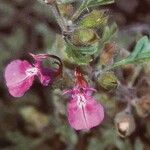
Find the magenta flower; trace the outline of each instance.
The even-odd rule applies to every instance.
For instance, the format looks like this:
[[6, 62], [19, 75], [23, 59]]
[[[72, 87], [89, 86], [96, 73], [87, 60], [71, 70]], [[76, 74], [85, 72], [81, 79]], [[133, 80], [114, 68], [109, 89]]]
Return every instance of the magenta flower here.
[[95, 91], [95, 89], [89, 87], [84, 78], [82, 74], [78, 71], [76, 71], [76, 84], [74, 88], [65, 92], [66, 93], [70, 93], [72, 98], [68, 104], [67, 107], [68, 120], [70, 124], [74, 129], [79, 130], [89, 130], [89, 129], [98, 125], [103, 121], [104, 117], [104, 110], [102, 105], [97, 102], [96, 101], [91, 95], [92, 95], [93, 91]]
[[[34, 78], [36, 75], [38, 76], [40, 81], [43, 86], [48, 86], [50, 82], [51, 83], [54, 78], [60, 74], [62, 67], [62, 66], [61, 62], [59, 58], [55, 56], [46, 54], [38, 54], [40, 55], [29, 54], [34, 58], [35, 62], [31, 65], [28, 61], [24, 60], [15, 60], [8, 64], [5, 70], [5, 75], [4, 75], [9, 92], [12, 96], [16, 97], [20, 97], [24, 95], [27, 90], [32, 86], [34, 79]], [[52, 57], [58, 60], [59, 62], [59, 68], [54, 70], [55, 69], [44, 68], [42, 64], [42, 62], [43, 60], [49, 58], [47, 57]], [[58, 65], [58, 62], [57, 63]]]

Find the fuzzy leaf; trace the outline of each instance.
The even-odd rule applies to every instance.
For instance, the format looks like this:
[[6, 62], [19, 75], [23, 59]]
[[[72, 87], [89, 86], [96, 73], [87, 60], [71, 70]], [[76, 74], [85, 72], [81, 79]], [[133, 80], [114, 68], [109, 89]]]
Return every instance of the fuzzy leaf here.
[[115, 23], [113, 24], [109, 27], [110, 26], [106, 26], [103, 33], [102, 38], [103, 43], [105, 43], [109, 41], [114, 35], [117, 31], [117, 25]]
[[83, 46], [77, 46], [71, 43], [71, 41], [67, 40], [68, 46], [69, 46], [73, 49], [77, 51], [81, 54], [86, 55], [91, 55], [95, 54], [98, 50], [99, 47], [97, 46], [99, 46], [98, 42], [96, 42], [90, 45], [85, 45], [87, 46], [83, 45], [85, 46], [81, 45]]
[[71, 57], [75, 63], [81, 65], [85, 65], [91, 61], [91, 55], [92, 55], [98, 51], [98, 44], [97, 42], [92, 45], [88, 46], [81, 46], [83, 47], [73, 45], [69, 40], [67, 40], [66, 45], [66, 50], [68, 57]]
[[81, 65], [85, 65], [90, 62], [91, 58], [90, 55], [85, 55], [80, 52], [78, 47], [75, 46], [69, 43], [66, 43], [66, 52], [68, 56], [68, 58], [72, 58], [72, 61], [77, 64]]
[[94, 10], [93, 11], [84, 17], [79, 23], [79, 27], [84, 28], [100, 28], [104, 26], [107, 22], [107, 18], [104, 14], [104, 11]]
[[114, 3], [114, 0], [89, 0], [89, 2], [87, 6], [88, 7], [98, 6], [101, 5], [105, 5]]
[[150, 41], [147, 36], [145, 36], [141, 38], [137, 43], [132, 53], [126, 58], [122, 60], [115, 63], [114, 62], [113, 68], [124, 65], [129, 64], [134, 64], [141, 63], [145, 62], [150, 61]]

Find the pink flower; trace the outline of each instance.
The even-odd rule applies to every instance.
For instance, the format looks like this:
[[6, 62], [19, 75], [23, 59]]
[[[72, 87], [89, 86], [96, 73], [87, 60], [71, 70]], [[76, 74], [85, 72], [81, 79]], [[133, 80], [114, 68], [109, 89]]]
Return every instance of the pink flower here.
[[34, 78], [37, 75], [39, 78], [42, 85], [47, 86], [48, 86], [50, 82], [54, 79], [54, 77], [60, 74], [62, 67], [61, 61], [60, 61], [57, 56], [57, 60], [59, 60], [60, 64], [59, 68], [55, 70], [49, 69], [50, 68], [45, 68], [42, 66], [42, 62], [44, 58], [45, 59], [49, 57], [55, 57], [56, 60], [56, 56], [45, 54], [41, 54], [37, 55], [29, 54], [34, 58], [35, 62], [31, 65], [28, 61], [24, 60], [15, 60], [8, 64], [5, 70], [5, 75], [6, 84], [8, 88], [10, 94], [15, 97], [20, 97], [24, 95], [27, 90], [32, 86]]
[[88, 87], [88, 85], [83, 77], [82, 73], [76, 72], [76, 86], [71, 90], [64, 92], [66, 93], [70, 93], [72, 98], [68, 104], [67, 107], [68, 120], [70, 124], [74, 129], [79, 130], [89, 130], [89, 129], [98, 125], [103, 121], [104, 117], [104, 110], [102, 105], [100, 104], [91, 96], [94, 90], [93, 88]]

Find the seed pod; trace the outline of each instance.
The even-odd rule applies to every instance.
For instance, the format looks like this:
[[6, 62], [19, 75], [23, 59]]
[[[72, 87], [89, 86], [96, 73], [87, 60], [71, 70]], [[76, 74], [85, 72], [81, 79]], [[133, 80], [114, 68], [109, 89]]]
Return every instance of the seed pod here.
[[89, 45], [94, 43], [97, 42], [98, 38], [98, 36], [94, 30], [90, 29], [79, 29], [81, 30], [76, 30], [72, 36], [72, 41], [74, 44], [75, 45], [80, 46]]
[[105, 89], [109, 90], [113, 89], [117, 87], [117, 78], [114, 74], [113, 72], [107, 72], [103, 74], [98, 77], [98, 81], [99, 85]]
[[142, 97], [141, 98], [134, 101], [133, 102], [134, 107], [135, 106], [137, 113], [140, 117], [147, 117], [150, 113], [150, 95], [148, 95], [150, 94], [146, 95]]
[[127, 112], [124, 111], [119, 113], [115, 116], [114, 122], [115, 120], [115, 126], [118, 134], [122, 137], [130, 136], [134, 131], [135, 129], [135, 121], [132, 114], [131, 114]]
[[106, 24], [108, 19], [107, 15], [106, 15], [104, 10], [93, 10], [93, 11], [88, 14], [89, 15], [84, 16], [82, 20], [80, 21], [78, 25], [79, 25], [80, 28], [103, 28]]

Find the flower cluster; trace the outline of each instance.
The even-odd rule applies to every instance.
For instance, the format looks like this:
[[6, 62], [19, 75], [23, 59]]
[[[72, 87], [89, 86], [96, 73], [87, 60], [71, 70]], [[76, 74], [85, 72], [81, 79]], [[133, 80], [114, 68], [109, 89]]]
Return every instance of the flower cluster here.
[[[34, 60], [34, 63], [32, 64], [25, 60], [15, 60], [8, 64], [5, 70], [5, 76], [6, 84], [8, 88], [10, 94], [15, 97], [20, 97], [24, 95], [27, 90], [32, 86], [34, 79], [35, 76], [39, 76], [38, 77], [40, 81], [43, 86], [48, 86], [54, 79], [56, 77], [61, 73], [62, 69], [62, 64], [58, 57], [57, 57], [53, 55], [45, 54], [41, 54], [35, 55], [30, 53]], [[70, 124], [74, 129], [79, 130], [89, 130], [89, 129], [98, 125], [101, 123], [104, 117], [104, 111], [102, 105], [96, 102], [96, 101], [92, 96], [93, 91], [96, 89], [90, 88], [79, 69], [76, 69], [75, 73], [75, 77], [76, 81], [74, 88], [65, 92], [65, 94], [67, 93], [71, 94], [72, 99], [69, 102], [67, 107], [68, 119]], [[57, 64], [59, 65], [59, 68], [55, 69], [51, 69], [43, 67], [43, 60], [48, 59], [46, 58], [52, 57], [58, 60]]]
[[89, 86], [83, 76], [78, 69], [77, 71], [76, 69], [75, 75], [76, 79], [76, 83], [74, 88], [65, 92], [65, 94], [67, 93], [71, 94], [71, 98], [72, 97], [67, 106], [68, 119], [70, 124], [74, 129], [79, 130], [89, 130], [89, 129], [98, 125], [103, 121], [104, 115], [104, 110], [102, 105], [97, 102], [96, 101], [92, 96], [93, 91], [95, 91], [96, 90], [90, 87]]
[[[35, 76], [39, 76], [38, 77], [40, 81], [43, 86], [48, 86], [54, 79], [54, 78], [60, 74], [62, 67], [61, 60], [60, 62], [59, 58], [53, 55], [45, 54], [41, 54], [35, 55], [30, 53], [34, 60], [34, 63], [32, 64], [25, 60], [15, 60], [8, 64], [5, 70], [5, 75], [6, 84], [8, 88], [10, 94], [15, 97], [20, 97], [24, 95], [27, 90], [32, 86], [34, 79]], [[50, 58], [48, 57], [53, 57], [53, 58], [58, 60], [59, 62], [59, 68], [57, 69], [51, 69], [43, 67], [42, 63], [44, 59]], [[57, 63], [58, 65], [58, 62]]]

